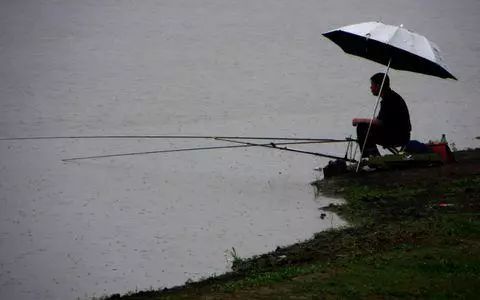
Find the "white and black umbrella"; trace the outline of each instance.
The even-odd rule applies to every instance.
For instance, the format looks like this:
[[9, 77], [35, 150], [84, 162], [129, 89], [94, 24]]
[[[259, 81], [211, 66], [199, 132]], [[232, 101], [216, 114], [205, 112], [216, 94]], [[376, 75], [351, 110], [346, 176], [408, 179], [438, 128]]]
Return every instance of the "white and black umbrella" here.
[[437, 46], [425, 37], [419, 34], [406, 29], [402, 26], [397, 26], [389, 25], [378, 22], [366, 22], [342, 27], [322, 34], [331, 40], [343, 49], [346, 53], [366, 58], [394, 69], [410, 71], [435, 76], [442, 78], [448, 78], [457, 79], [448, 70]]
[[[417, 33], [408, 30], [402, 26], [397, 26], [389, 25], [378, 22], [366, 22], [342, 27], [322, 34], [331, 40], [339, 46], [347, 53], [368, 59], [387, 66], [385, 76], [388, 74], [390, 68], [409, 71], [445, 78], [457, 79], [448, 70], [437, 46], [425, 37]], [[373, 114], [374, 118], [378, 105], [385, 78], [382, 82]], [[361, 154], [356, 170], [358, 171], [367, 139], [366, 138], [361, 149]], [[370, 123], [367, 132], [367, 138], [370, 131], [372, 120]]]

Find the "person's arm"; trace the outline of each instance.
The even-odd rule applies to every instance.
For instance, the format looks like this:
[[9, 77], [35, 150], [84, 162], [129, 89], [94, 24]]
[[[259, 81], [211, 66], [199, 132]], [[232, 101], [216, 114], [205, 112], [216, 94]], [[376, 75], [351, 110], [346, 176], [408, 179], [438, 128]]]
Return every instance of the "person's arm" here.
[[365, 118], [354, 118], [352, 121], [352, 125], [355, 126], [356, 126], [361, 123], [364, 123], [369, 124], [371, 120], [372, 120], [372, 125], [377, 126], [382, 124], [382, 121], [378, 119], [374, 118], [373, 121], [372, 119]]

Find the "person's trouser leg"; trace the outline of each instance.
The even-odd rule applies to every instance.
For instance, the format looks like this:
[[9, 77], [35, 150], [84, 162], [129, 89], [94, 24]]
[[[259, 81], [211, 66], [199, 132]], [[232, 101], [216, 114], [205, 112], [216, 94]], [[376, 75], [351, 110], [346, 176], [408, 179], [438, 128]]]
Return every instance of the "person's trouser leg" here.
[[361, 150], [363, 146], [366, 138], [367, 140], [362, 157], [375, 156], [379, 156], [380, 154], [376, 146], [376, 138], [377, 131], [374, 125], [371, 126], [370, 131], [367, 138], [367, 133], [369, 125], [368, 123], [361, 123], [357, 125], [357, 141]]

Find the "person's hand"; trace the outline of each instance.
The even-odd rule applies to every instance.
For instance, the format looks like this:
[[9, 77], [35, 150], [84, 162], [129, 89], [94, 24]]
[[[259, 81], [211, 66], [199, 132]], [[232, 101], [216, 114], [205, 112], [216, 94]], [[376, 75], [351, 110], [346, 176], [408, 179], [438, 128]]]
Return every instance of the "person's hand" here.
[[356, 126], [360, 123], [368, 123], [366, 124], [370, 123], [370, 120], [372, 119], [364, 118], [354, 118], [352, 121], [352, 125], [355, 126]]

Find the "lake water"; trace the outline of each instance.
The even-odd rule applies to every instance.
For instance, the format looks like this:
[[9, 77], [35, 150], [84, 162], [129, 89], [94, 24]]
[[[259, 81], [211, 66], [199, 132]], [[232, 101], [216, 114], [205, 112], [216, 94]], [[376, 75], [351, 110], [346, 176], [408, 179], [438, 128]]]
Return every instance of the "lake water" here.
[[[369, 93], [369, 76], [385, 68], [377, 64], [344, 54], [337, 46], [321, 36], [322, 32], [349, 24], [373, 20], [402, 25], [425, 35], [438, 44], [450, 68], [460, 81], [445, 80], [406, 72], [391, 71], [392, 87], [407, 100], [413, 124], [413, 138], [423, 141], [440, 138], [442, 133], [459, 148], [478, 147], [480, 75], [480, 1], [393, 1], [237, 1], [223, 0], [201, 1], [90, 1], [0, 1], [0, 137], [24, 136], [145, 134], [232, 135], [343, 138], [355, 133], [349, 121], [354, 117], [370, 117], [375, 100]], [[344, 223], [331, 213], [321, 220], [319, 208], [336, 200], [315, 196], [309, 183], [320, 176], [313, 169], [329, 161], [311, 156], [259, 148], [246, 148], [120, 157], [64, 163], [62, 158], [225, 144], [216, 140], [72, 140], [0, 141], [0, 299], [75, 299], [152, 288], [168, 287], [229, 270], [229, 252], [233, 248], [244, 258], [312, 237], [313, 233]], [[295, 148], [342, 155], [346, 145], [314, 145]]]

